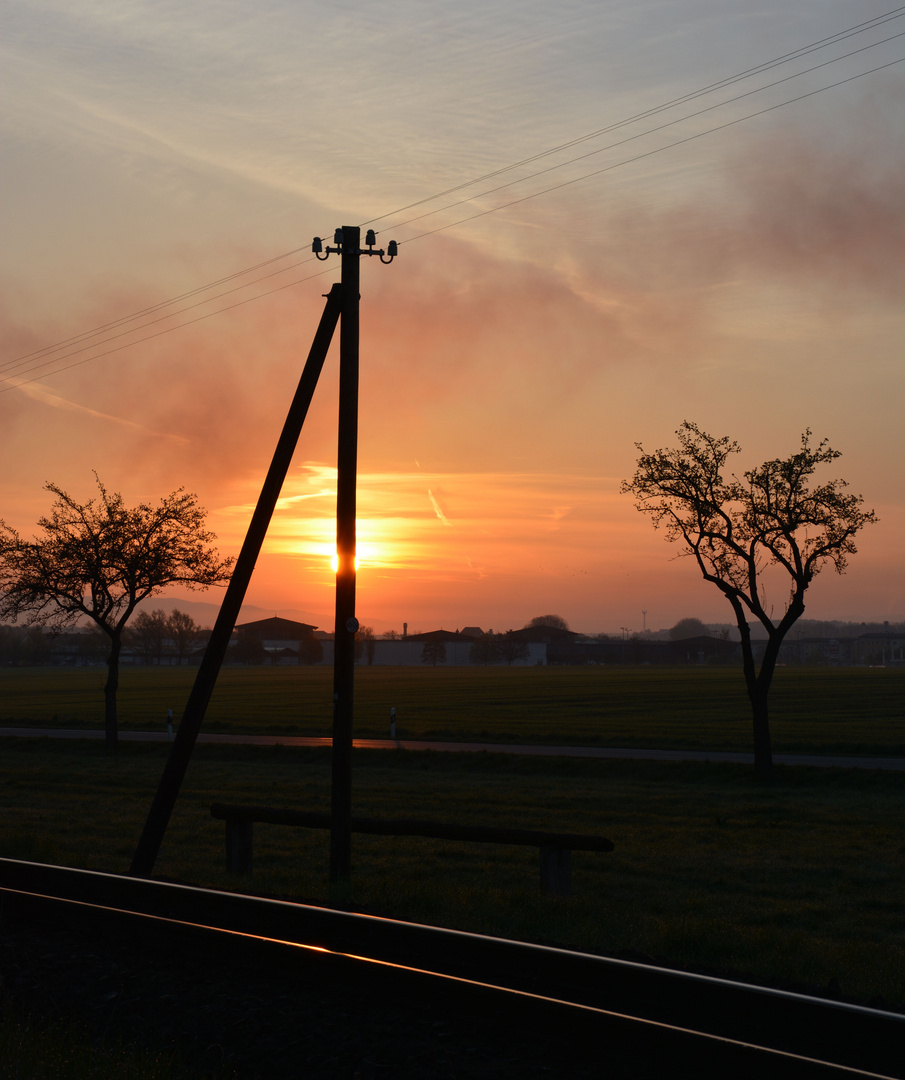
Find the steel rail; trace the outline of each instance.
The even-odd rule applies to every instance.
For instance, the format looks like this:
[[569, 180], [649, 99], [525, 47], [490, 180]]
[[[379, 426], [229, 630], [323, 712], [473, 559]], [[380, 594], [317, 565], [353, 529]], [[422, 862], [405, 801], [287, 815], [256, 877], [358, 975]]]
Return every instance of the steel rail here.
[[729, 1068], [743, 1062], [776, 1078], [859, 1077], [889, 1080], [905, 1079], [905, 1016], [897, 1013], [650, 965], [342, 911], [189, 886], [0, 858], [0, 892], [89, 912], [145, 921], [157, 928], [233, 935], [237, 939], [290, 949], [414, 979], [441, 981], [467, 994], [502, 995], [549, 1011], [550, 1015], [629, 1028], [642, 1043], [700, 1054]]

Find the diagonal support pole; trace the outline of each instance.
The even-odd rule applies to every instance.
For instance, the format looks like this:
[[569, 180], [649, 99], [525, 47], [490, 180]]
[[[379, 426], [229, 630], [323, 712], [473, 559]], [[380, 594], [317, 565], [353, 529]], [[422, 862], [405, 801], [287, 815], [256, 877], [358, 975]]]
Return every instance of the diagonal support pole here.
[[342, 309], [343, 286], [335, 283], [331, 289], [295, 395], [291, 405], [256, 507], [187, 703], [129, 871], [132, 876], [147, 876], [151, 874], [212, 693], [238, 617], [252, 573], [284, 482]]

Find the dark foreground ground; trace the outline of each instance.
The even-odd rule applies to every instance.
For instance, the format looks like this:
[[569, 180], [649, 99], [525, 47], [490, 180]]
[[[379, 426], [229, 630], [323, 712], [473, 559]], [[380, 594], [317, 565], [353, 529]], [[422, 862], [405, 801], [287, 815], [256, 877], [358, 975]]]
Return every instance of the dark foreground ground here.
[[[630, 1077], [663, 1075], [661, 1068], [646, 1070], [632, 1045], [610, 1046], [598, 1020], [573, 1022], [538, 1010], [529, 1003], [508, 1007], [494, 996], [402, 980], [383, 969], [361, 971], [361, 965], [335, 965], [316, 955], [273, 951], [263, 956], [234, 939], [225, 946], [220, 941], [142, 934], [120, 924], [74, 926], [39, 911], [23, 912], [19, 901], [11, 908], [5, 904], [0, 929], [0, 976], [3, 1008], [40, 1017], [71, 1020], [96, 1035], [160, 1052], [176, 1050], [184, 1065], [205, 1077], [272, 1080], [346, 1078], [407, 1080], [441, 1078]], [[0, 1074], [16, 1078], [15, 1062], [7, 1062]]]
[[[739, 1061], [731, 1048], [685, 1037], [676, 1042], [671, 1033], [655, 1026], [626, 1025], [596, 1013], [569, 1010], [450, 981], [428, 980], [380, 966], [218, 934], [132, 924], [109, 915], [78, 919], [30, 899], [0, 895], [0, 1010], [75, 1025], [91, 1039], [137, 1047], [180, 1062], [190, 1077], [218, 1080], [436, 1080], [563, 1077], [575, 1080], [670, 1077], [799, 1080], [801, 1063], [746, 1053]], [[2, 1080], [32, 1080], [13, 1060], [0, 1061]]]

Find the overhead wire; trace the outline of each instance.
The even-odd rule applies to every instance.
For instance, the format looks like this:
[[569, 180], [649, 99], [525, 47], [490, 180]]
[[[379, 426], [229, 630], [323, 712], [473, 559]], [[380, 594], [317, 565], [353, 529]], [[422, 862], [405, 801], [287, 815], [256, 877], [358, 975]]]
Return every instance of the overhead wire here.
[[[252, 266], [225, 276], [213, 281], [130, 314], [108, 322], [59, 342], [23, 355], [18, 360], [41, 356], [47, 352], [62, 348], [148, 315], [231, 281], [289, 257], [307, 248], [307, 245], [264, 260]], [[0, 370], [7, 366], [0, 364]]]
[[[57, 351], [62, 347], [66, 347], [70, 344], [75, 345], [79, 342], [83, 342], [80, 346], [42, 363], [34, 363], [28, 370], [32, 371], [44, 367], [95, 347], [120, 338], [125, 337], [137, 332], [135, 329], [126, 329], [108, 336], [101, 342], [85, 342], [85, 338], [96, 337], [102, 330], [114, 329], [138, 318], [142, 315], [156, 314], [177, 301], [172, 300], [147, 308], [143, 312], [117, 320], [107, 324], [99, 330], [86, 332], [56, 346], [30, 354], [17, 360], [8, 362], [6, 366], [0, 366], [0, 371], [9, 370], [20, 362], [30, 360], [34, 361], [52, 351]], [[243, 283], [223, 292], [219, 292], [216, 296], [200, 300], [195, 303], [182, 307], [176, 312], [161, 314], [156, 318], [146, 320], [138, 329], [144, 329], [207, 304], [216, 299], [220, 299], [234, 293], [303, 265], [312, 260], [308, 259], [295, 263], [266, 275], [256, 278], [252, 281]], [[209, 287], [200, 287], [183, 296], [190, 297], [202, 292]], [[244, 301], [239, 304], [233, 304], [217, 310], [219, 311], [227, 311], [248, 301]], [[220, 280], [227, 281], [249, 272], [245, 271]], [[282, 285], [275, 289], [259, 295], [267, 295], [271, 292], [279, 291]], [[190, 320], [179, 325], [187, 325], [201, 320]], [[269, 262], [278, 261], [286, 255], [267, 261]], [[153, 334], [148, 337], [155, 337], [161, 335]]]
[[[262, 293], [254, 295], [180, 323], [176, 326], [165, 328], [143, 337], [136, 341], [123, 343], [105, 351], [89, 356], [54, 370], [51, 374], [57, 374], [124, 350], [141, 343], [161, 337], [175, 330], [194, 325], [207, 319], [241, 307], [262, 298], [290, 288], [330, 272], [328, 267], [302, 278], [289, 282]], [[39, 380], [45, 375], [37, 375], [30, 379], [25, 380], [0, 390], [1, 394]]]
[[[242, 306], [327, 273], [326, 268], [129, 341], [104, 349], [104, 345], [133, 335], [262, 282], [313, 262], [313, 258], [303, 259], [243, 283], [240, 279], [307, 250], [307, 245], [270, 258], [136, 312], [0, 364], [0, 380], [11, 383], [1, 393], [62, 372]], [[391, 218], [587, 142], [618, 129], [659, 114], [902, 17], [904, 6], [859, 24], [620, 121], [555, 146], [362, 223], [368, 225]], [[411, 243], [667, 150], [815, 95], [902, 62], [902, 57], [786, 100], [578, 176], [422, 232], [398, 243]], [[729, 105], [903, 36], [900, 32], [756, 88], [610, 144], [389, 226], [400, 228], [546, 174]], [[63, 361], [94, 349], [104, 350], [59, 367]], [[201, 299], [205, 293], [231, 282], [240, 282], [229, 289]]]
[[554, 185], [446, 224], [423, 232], [400, 243], [409, 243], [499, 211], [548, 193], [567, 187], [584, 180], [613, 170], [626, 164], [633, 163], [661, 152], [696, 140], [704, 136], [733, 126], [744, 121], [776, 110], [790, 104], [807, 99], [825, 91], [900, 63], [905, 62], [905, 56], [830, 84], [723, 123], [629, 158]]
[[[505, 188], [514, 186], [550, 172], [578, 162], [672, 127], [679, 123], [683, 123], [782, 84], [791, 80], [813, 72], [822, 68], [899, 37], [905, 36], [904, 31], [883, 40], [850, 52], [840, 57], [829, 60], [748, 91], [685, 115], [675, 120], [636, 133], [616, 142], [610, 143], [589, 152], [548, 167], [469, 197], [447, 205], [437, 210], [429, 211], [424, 214], [394, 223], [393, 228], [400, 228], [426, 217], [452, 209], [463, 204], [496, 192]], [[745, 117], [750, 118], [770, 110], [764, 109]], [[836, 83], [822, 89], [829, 89], [842, 83]], [[801, 100], [804, 95], [783, 104]], [[669, 145], [669, 146], [680, 145], [681, 141]], [[719, 127], [712, 130], [720, 130]], [[871, 72], [859, 73], [866, 74]]]
[[362, 227], [370, 225], [494, 178], [636, 122], [667, 111], [678, 106], [786, 63], [899, 18], [905, 13], [905, 5], [884, 14], [750, 68], [620, 120], [464, 182], [402, 207], [361, 223]]

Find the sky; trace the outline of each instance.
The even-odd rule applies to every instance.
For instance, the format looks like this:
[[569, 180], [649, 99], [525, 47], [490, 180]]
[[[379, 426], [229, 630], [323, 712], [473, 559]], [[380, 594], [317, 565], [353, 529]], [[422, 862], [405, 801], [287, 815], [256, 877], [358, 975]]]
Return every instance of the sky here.
[[[339, 260], [315, 261], [310, 241], [346, 224], [371, 227], [400, 246], [392, 265], [362, 258], [357, 617], [377, 630], [474, 626], [504, 630], [553, 612], [584, 633], [667, 628], [686, 616], [729, 623], [730, 608], [619, 490], [643, 449], [671, 446], [684, 419], [741, 443], [738, 471], [796, 451], [805, 428], [843, 453], [835, 468], [879, 515], [841, 578], [827, 568], [808, 591], [807, 618], [873, 621], [905, 619], [905, 362], [905, 8], [871, 0], [802, 0], [794, 5], [746, 0], [583, 0], [438, 3], [433, 0], [266, 0], [251, 7], [228, 0], [3, 0], [0, 48], [0, 320], [0, 517], [27, 536], [50, 507], [49, 480], [83, 500], [95, 494], [93, 470], [128, 502], [154, 501], [180, 487], [197, 493], [224, 555], [238, 552]], [[248, 594], [246, 610], [332, 626], [338, 347], [334, 343]]]

